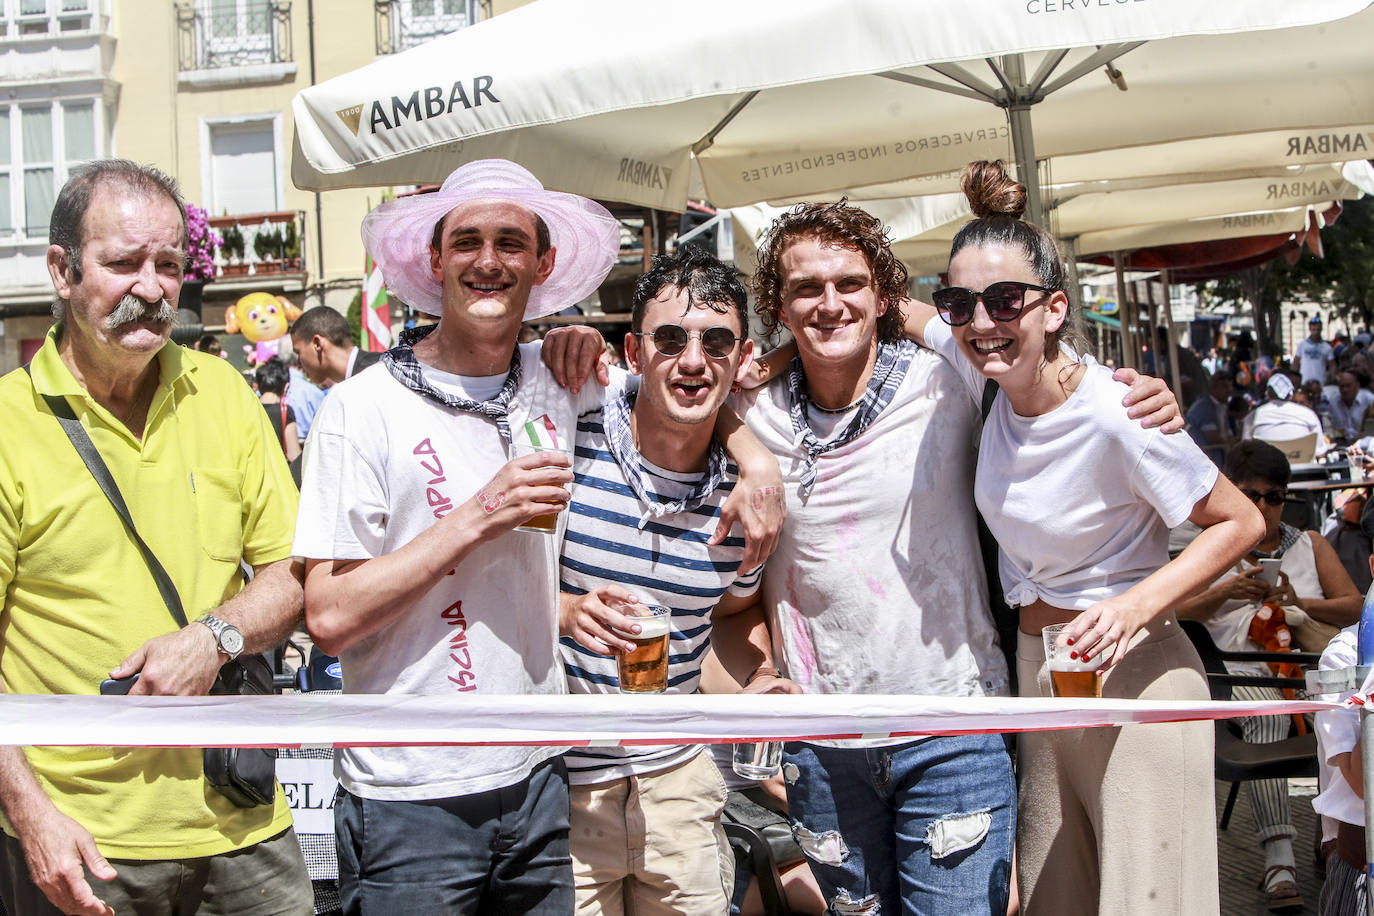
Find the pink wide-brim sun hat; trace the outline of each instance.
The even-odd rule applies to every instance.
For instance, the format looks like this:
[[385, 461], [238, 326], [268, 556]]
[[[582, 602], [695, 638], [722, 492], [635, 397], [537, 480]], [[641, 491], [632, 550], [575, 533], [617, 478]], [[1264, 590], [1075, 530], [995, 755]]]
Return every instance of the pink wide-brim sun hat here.
[[388, 291], [412, 307], [435, 316], [442, 315], [442, 288], [430, 269], [430, 246], [435, 225], [454, 208], [475, 200], [506, 200], [528, 208], [545, 220], [556, 255], [553, 272], [543, 284], [532, 287], [524, 318], [530, 320], [556, 313], [591, 295], [602, 283], [619, 256], [620, 225], [602, 205], [584, 197], [545, 189], [534, 175], [514, 162], [498, 159], [484, 159], [464, 164], [450, 174], [438, 191], [396, 199], [379, 206], [363, 219], [361, 230], [364, 246], [381, 270]]

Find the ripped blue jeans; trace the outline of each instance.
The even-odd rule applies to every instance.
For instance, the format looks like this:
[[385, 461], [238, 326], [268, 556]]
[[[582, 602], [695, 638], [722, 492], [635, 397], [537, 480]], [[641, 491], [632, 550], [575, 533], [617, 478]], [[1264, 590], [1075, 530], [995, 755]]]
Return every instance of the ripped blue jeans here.
[[870, 916], [902, 914], [1006, 914], [1008, 900], [1016, 815], [1015, 782], [1005, 744], [1000, 735], [934, 737], [892, 747], [834, 748], [793, 742], [784, 746], [783, 770], [794, 836], [806, 855], [834, 916]]

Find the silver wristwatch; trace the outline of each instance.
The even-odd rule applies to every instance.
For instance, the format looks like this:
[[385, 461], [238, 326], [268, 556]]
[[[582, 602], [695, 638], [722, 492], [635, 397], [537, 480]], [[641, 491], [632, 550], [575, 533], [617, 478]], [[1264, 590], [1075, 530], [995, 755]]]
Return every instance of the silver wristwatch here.
[[242, 633], [237, 627], [211, 615], [205, 614], [195, 621], [208, 627], [215, 636], [219, 651], [225, 653], [231, 661], [243, 652], [245, 643]]

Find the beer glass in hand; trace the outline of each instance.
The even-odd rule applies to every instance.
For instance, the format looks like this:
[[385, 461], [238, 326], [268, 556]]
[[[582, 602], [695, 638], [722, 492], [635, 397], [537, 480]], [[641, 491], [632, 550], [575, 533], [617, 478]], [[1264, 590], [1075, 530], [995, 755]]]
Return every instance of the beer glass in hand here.
[[1064, 640], [1064, 632], [1070, 624], [1053, 624], [1043, 628], [1042, 635], [1047, 663], [1051, 679], [1052, 691], [1054, 697], [1101, 698], [1101, 678], [1095, 673], [1100, 664], [1092, 662], [1084, 662]]
[[[534, 516], [516, 527], [516, 530], [535, 531], [547, 534], [553, 534], [557, 528], [557, 512]], [[561, 454], [571, 459], [571, 455], [567, 449], [551, 446], [534, 445], [517, 441], [512, 444], [511, 451], [511, 458], [518, 458], [529, 454], [551, 452]]]
[[671, 610], [663, 606], [643, 604], [631, 604], [620, 607], [622, 613], [634, 619], [641, 629], [637, 635], [615, 631], [620, 636], [635, 644], [636, 648], [630, 652], [621, 652], [617, 655], [620, 692], [637, 693], [659, 693], [667, 689], [668, 669], [668, 650]]

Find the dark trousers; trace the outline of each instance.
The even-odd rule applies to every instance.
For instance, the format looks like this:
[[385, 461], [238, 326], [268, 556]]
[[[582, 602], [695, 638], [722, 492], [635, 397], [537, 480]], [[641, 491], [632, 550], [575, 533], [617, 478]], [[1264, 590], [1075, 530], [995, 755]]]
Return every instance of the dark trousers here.
[[342, 908], [350, 916], [450, 916], [454, 914], [542, 914], [564, 916], [573, 912], [574, 898], [569, 840], [569, 797], [566, 771], [561, 756], [542, 763], [521, 783], [467, 796], [420, 801], [385, 801], [362, 798], [341, 790], [334, 806]]

